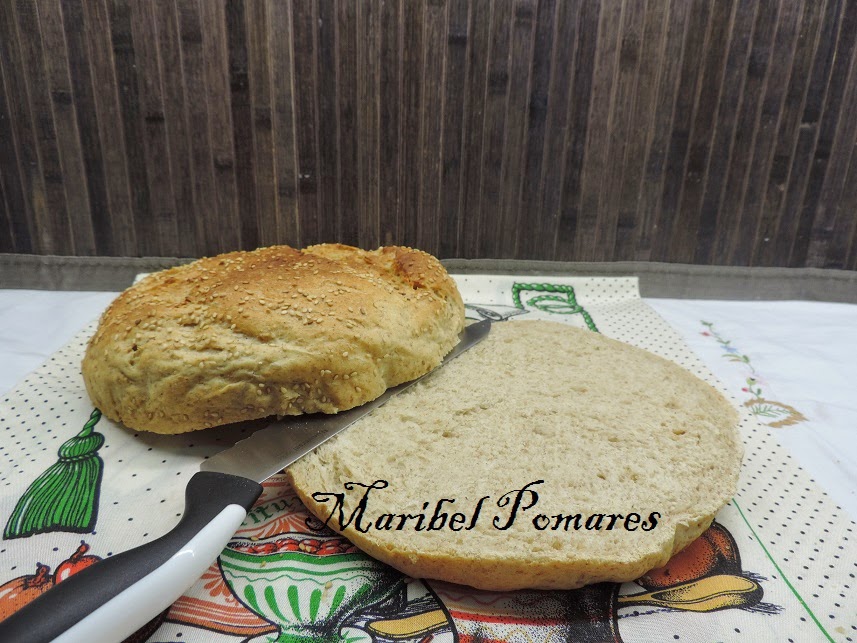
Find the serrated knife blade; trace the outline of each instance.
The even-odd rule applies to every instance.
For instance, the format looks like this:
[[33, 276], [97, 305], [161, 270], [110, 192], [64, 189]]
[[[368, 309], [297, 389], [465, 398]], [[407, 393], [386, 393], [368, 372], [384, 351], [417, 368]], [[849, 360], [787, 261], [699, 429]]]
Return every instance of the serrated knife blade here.
[[[189, 481], [185, 491], [185, 510], [179, 523], [167, 534], [147, 544], [103, 560], [69, 577], [0, 623], [0, 640], [20, 643], [63, 642], [110, 643], [122, 641], [172, 604], [208, 569], [240, 526], [262, 491], [261, 483], [423, 378], [419, 378], [388, 390], [375, 400], [356, 408], [333, 415], [316, 414], [275, 422], [203, 462], [199, 471]], [[444, 359], [439, 369], [483, 339], [490, 331], [490, 319], [466, 326], [457, 345]]]
[[[218, 472], [244, 477], [260, 483], [288, 466], [392, 398], [420, 381], [422, 377], [389, 389], [379, 397], [363, 405], [335, 414], [315, 414], [290, 418], [274, 422], [250, 435], [233, 446], [203, 461], [200, 467], [202, 471]], [[484, 320], [466, 327], [462, 333], [459, 342], [446, 356], [439, 369], [483, 339], [489, 333], [491, 321]]]

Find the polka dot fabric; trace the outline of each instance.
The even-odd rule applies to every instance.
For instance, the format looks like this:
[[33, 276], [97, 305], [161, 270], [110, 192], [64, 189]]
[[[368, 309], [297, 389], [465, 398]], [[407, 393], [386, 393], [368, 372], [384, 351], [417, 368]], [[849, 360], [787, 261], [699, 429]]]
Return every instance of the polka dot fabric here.
[[[700, 615], [654, 607], [623, 610], [618, 614], [623, 640], [725, 641], [730, 640], [857, 641], [857, 528], [845, 512], [825, 495], [768, 432], [742, 405], [737, 392], [727, 391], [670, 326], [639, 298], [637, 278], [570, 278], [467, 275], [455, 277], [473, 319], [480, 317], [472, 311], [493, 306], [500, 311], [513, 304], [510, 294], [518, 283], [571, 286], [577, 303], [589, 313], [599, 332], [667, 358], [720, 389], [741, 412], [740, 429], [746, 448], [738, 492], [733, 501], [718, 514], [716, 522], [725, 526], [735, 539], [740, 553], [740, 566], [744, 574], [756, 578], [763, 592], [762, 602], [754, 608], [720, 610]], [[541, 294], [532, 289], [523, 295], [515, 315], [506, 316], [510, 322], [526, 319], [541, 319], [587, 327], [581, 313], [549, 312], [528, 303]], [[633, 583], [624, 585], [620, 593], [639, 593], [640, 587]]]
[[[220, 451], [246, 435], [250, 429], [216, 430], [175, 437], [133, 432], [102, 417], [93, 429], [105, 436], [104, 445], [96, 452], [104, 464], [97, 504], [97, 523], [94, 533], [71, 533], [56, 531], [19, 538], [3, 538], [0, 554], [0, 585], [21, 568], [27, 575], [35, 572], [35, 560], [55, 568], [85, 540], [93, 552], [102, 557], [140, 545], [162, 535], [176, 524], [184, 508], [184, 487], [203, 459]], [[79, 365], [88, 339], [94, 331], [94, 323], [26, 378], [0, 402], [0, 520], [4, 525], [19, 499], [38, 475], [58, 462], [58, 447], [81, 431], [93, 410], [80, 374]]]
[[[689, 597], [667, 605], [655, 587], [626, 582], [613, 597], [618, 631], [622, 641], [857, 641], [857, 529], [844, 513], [829, 500], [749, 413], [743, 412], [741, 426], [746, 453], [737, 496], [715, 519], [736, 546], [726, 566], [717, 567], [717, 574], [688, 580], [671, 594]], [[203, 459], [241, 439], [251, 428], [216, 429], [187, 435], [167, 436], [133, 432], [102, 417], [93, 428], [106, 439], [97, 453], [103, 464], [94, 531], [79, 533], [55, 530], [0, 541], [0, 585], [36, 571], [37, 562], [55, 569], [85, 541], [91, 553], [103, 558], [155, 539], [173, 527], [182, 512], [185, 484]], [[546, 319], [588, 328], [659, 354], [719, 387], [708, 369], [683, 343], [679, 336], [639, 297], [636, 279], [469, 275], [456, 278], [472, 319]], [[36, 478], [57, 462], [59, 446], [80, 433], [93, 411], [78, 370], [85, 344], [95, 327], [88, 327], [0, 401], [0, 526], [6, 525], [19, 500]], [[209, 641], [212, 632], [168, 624], [152, 640]], [[440, 593], [452, 611], [455, 600], [486, 605], [489, 596], [457, 592]], [[514, 640], [521, 627], [510, 625], [508, 637], [499, 640]], [[205, 595], [201, 580], [187, 596]], [[738, 408], [739, 398], [724, 390]], [[468, 624], [457, 621], [463, 637]], [[223, 634], [218, 640], [243, 640]], [[488, 626], [481, 622], [474, 626], [481, 632]]]

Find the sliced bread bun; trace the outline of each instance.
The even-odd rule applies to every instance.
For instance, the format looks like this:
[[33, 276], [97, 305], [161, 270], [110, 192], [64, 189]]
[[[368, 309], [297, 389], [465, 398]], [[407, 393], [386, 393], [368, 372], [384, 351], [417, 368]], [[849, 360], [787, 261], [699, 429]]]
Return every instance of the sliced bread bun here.
[[172, 434], [269, 416], [318, 412], [335, 413], [373, 400], [388, 388], [433, 370], [456, 343], [464, 324], [464, 307], [454, 282], [435, 258], [423, 252], [401, 247], [387, 247], [371, 252], [329, 243], [298, 250], [285, 246], [219, 255], [151, 275], [121, 294], [104, 313], [81, 363], [84, 380], [93, 403], [108, 417], [135, 429]]
[[[737, 412], [715, 389], [672, 362], [602, 335], [551, 322], [520, 321], [495, 324], [486, 339], [291, 466], [287, 474], [302, 500], [312, 512], [367, 553], [413, 577], [432, 578], [489, 590], [568, 589], [603, 581], [628, 582], [659, 566], [700, 535], [735, 491], [743, 450], [737, 428]], [[335, 493], [344, 498], [341, 525]], [[357, 505], [371, 484], [362, 515]], [[473, 518], [480, 499], [485, 497], [478, 518]], [[516, 521], [507, 525], [517, 503]]]

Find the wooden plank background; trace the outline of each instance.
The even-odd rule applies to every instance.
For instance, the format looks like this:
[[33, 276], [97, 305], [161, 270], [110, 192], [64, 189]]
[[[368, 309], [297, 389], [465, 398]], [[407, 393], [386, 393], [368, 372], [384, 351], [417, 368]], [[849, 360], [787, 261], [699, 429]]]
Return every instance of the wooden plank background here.
[[0, 252], [70, 255], [196, 256], [277, 243], [301, 246], [333, 240], [369, 248], [384, 244], [408, 244], [445, 257], [663, 261], [708, 264], [857, 268], [857, 0], [220, 0], [11, 0], [0, 3]]

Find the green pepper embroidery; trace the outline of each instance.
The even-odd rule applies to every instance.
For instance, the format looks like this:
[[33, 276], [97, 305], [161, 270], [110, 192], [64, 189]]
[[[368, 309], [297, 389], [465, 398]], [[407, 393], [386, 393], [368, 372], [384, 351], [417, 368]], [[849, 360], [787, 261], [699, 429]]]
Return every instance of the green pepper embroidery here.
[[45, 471], [34, 481], [20, 498], [5, 527], [3, 539], [12, 539], [53, 531], [64, 531], [80, 533], [92, 532], [96, 524], [101, 481], [103, 472], [103, 462], [97, 453], [105, 440], [103, 435], [92, 430], [101, 418], [101, 412], [96, 408], [79, 434], [63, 443], [58, 450], [59, 460]]
[[589, 329], [594, 332], [599, 332], [589, 313], [577, 302], [574, 289], [570, 286], [545, 283], [514, 283], [512, 287], [513, 302], [516, 307], [523, 310], [525, 306], [521, 299], [521, 293], [528, 291], [554, 293], [562, 294], [541, 295], [535, 296], [527, 300], [526, 305], [548, 313], [569, 315], [580, 314]]

